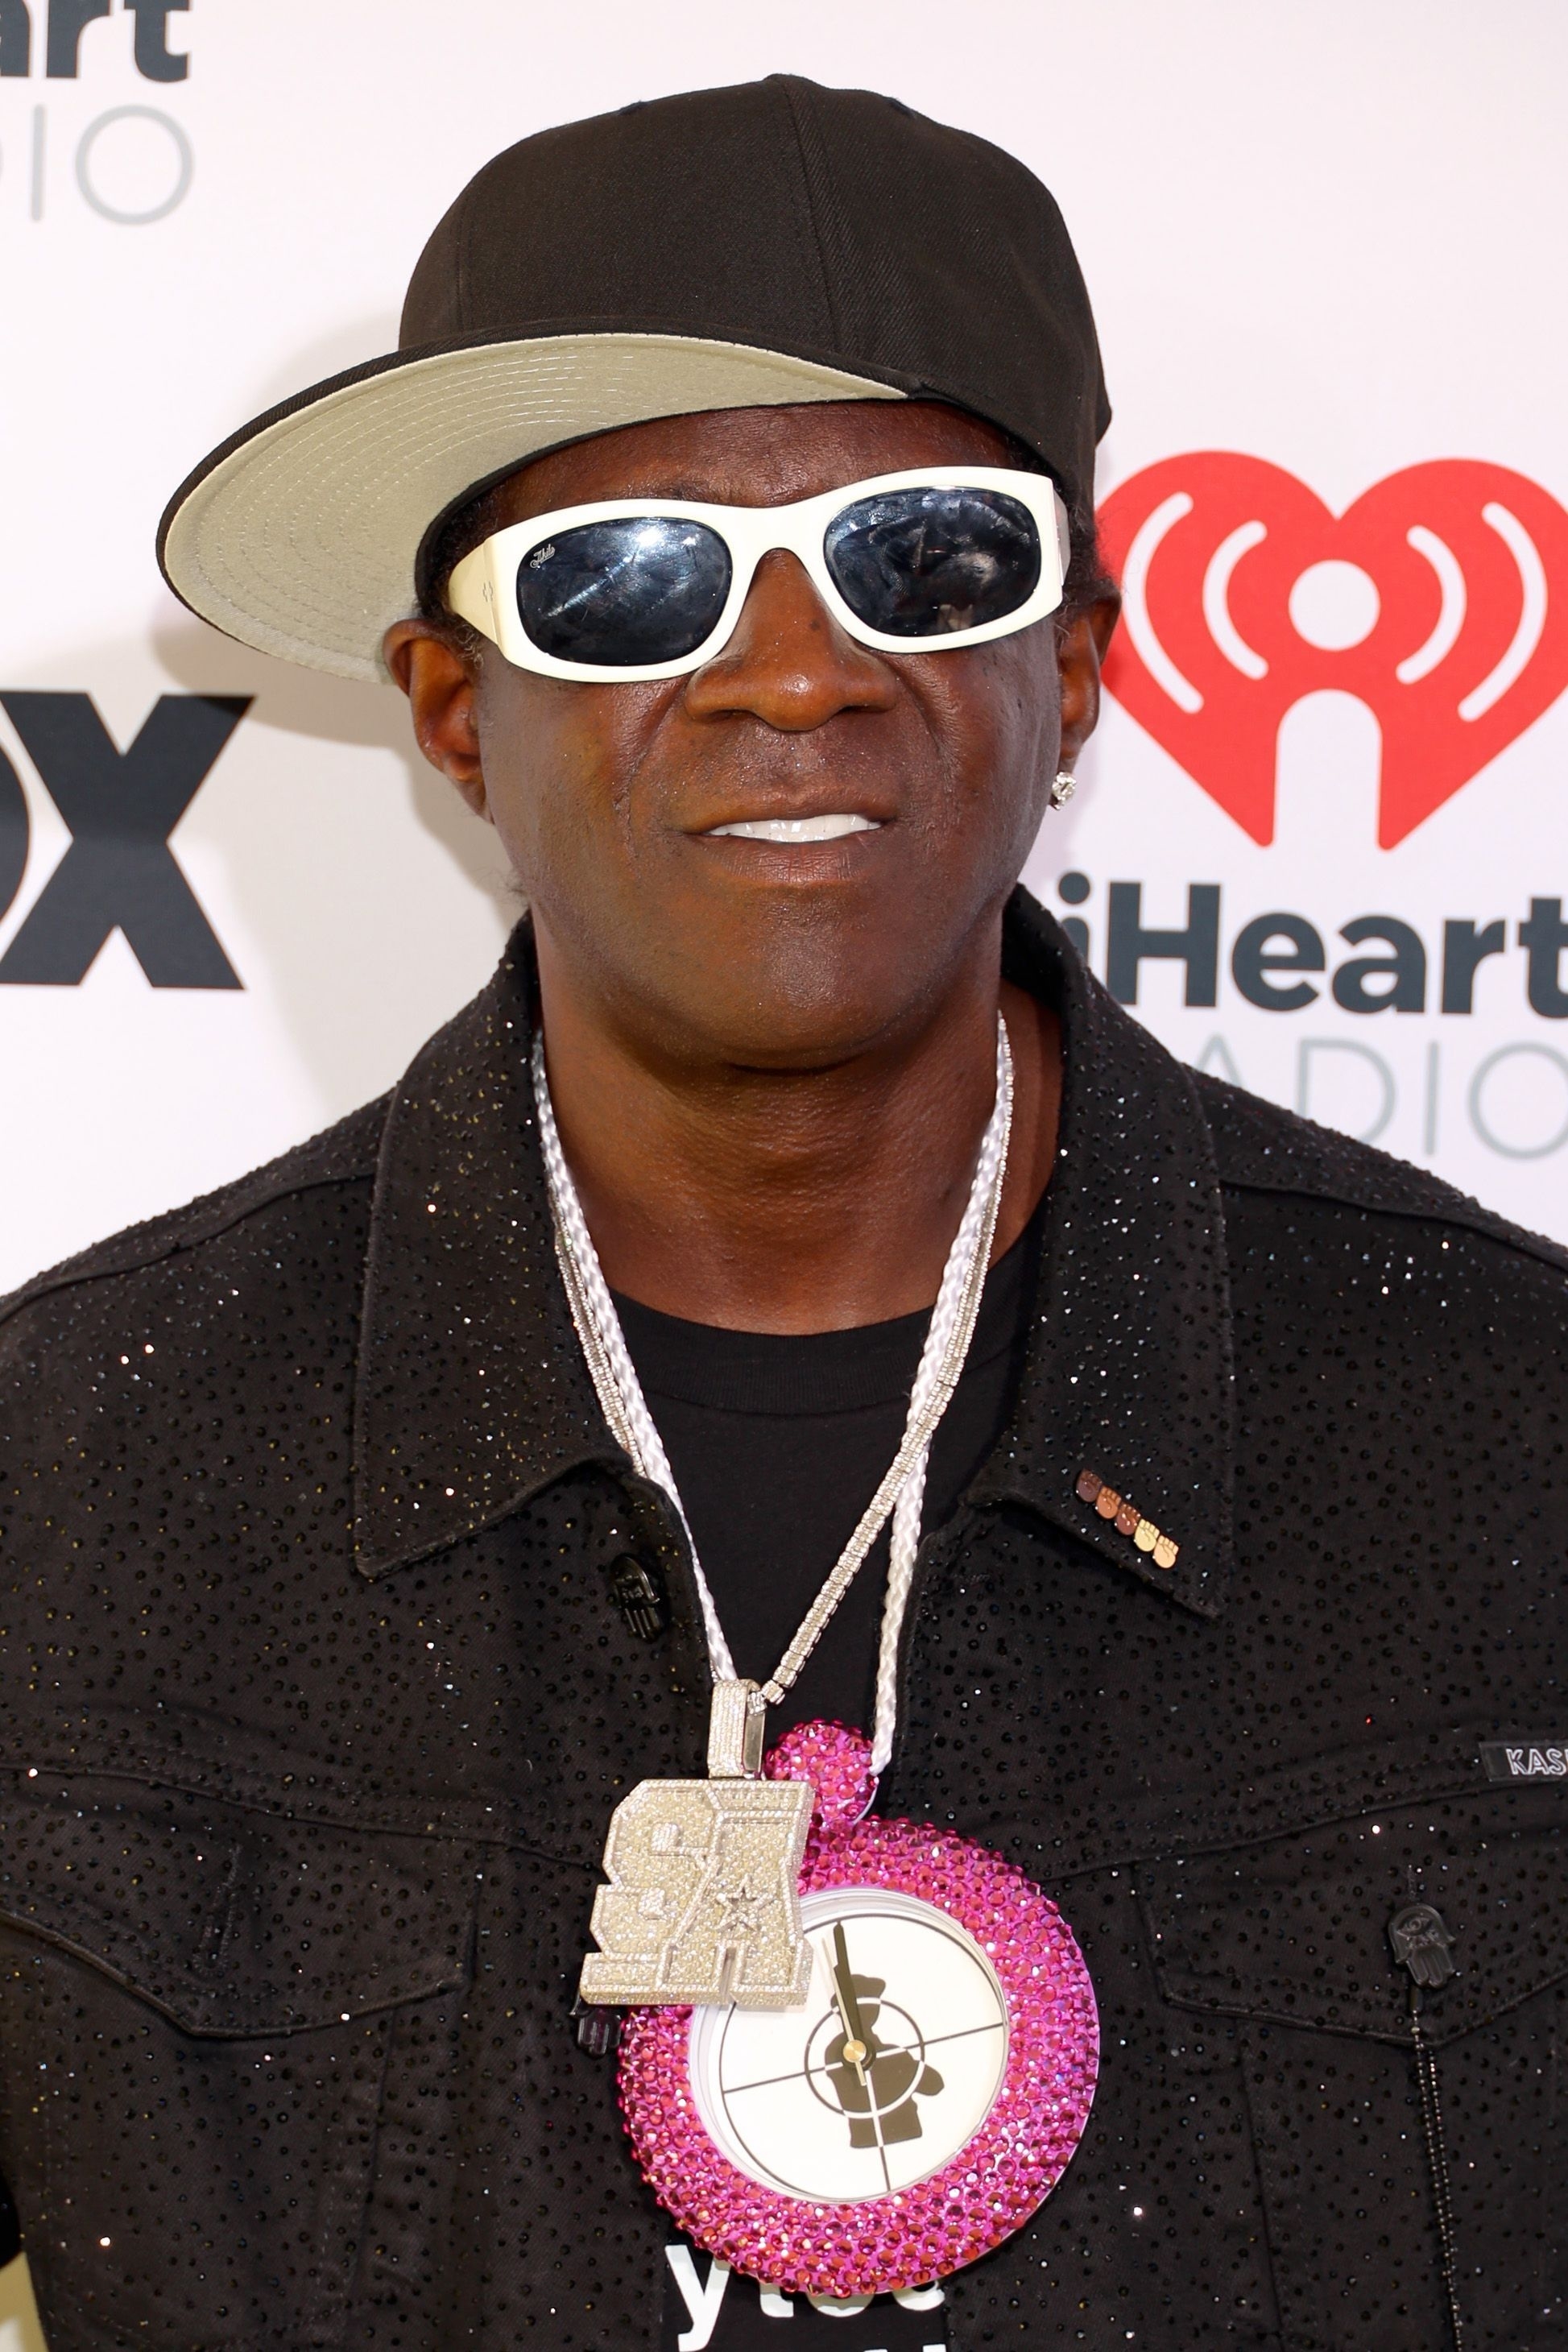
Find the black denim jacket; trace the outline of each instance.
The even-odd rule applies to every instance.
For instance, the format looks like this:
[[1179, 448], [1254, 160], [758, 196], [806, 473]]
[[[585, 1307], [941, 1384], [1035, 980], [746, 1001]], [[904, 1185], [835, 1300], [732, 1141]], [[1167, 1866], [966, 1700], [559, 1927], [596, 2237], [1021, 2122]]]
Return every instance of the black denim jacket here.
[[[624, 2151], [611, 2062], [579, 2048], [570, 2013], [608, 1813], [632, 1782], [702, 1769], [706, 1673], [689, 1572], [668, 1514], [629, 1474], [599, 1416], [556, 1274], [525, 1064], [533, 976], [525, 930], [492, 985], [423, 1051], [394, 1094], [227, 1191], [106, 1244], [12, 1299], [1, 1320], [0, 2141], [53, 2352], [651, 2346], [664, 2224]], [[1564, 1257], [1412, 1170], [1182, 1068], [1110, 1002], [1021, 892], [1008, 921], [1009, 971], [1062, 1006], [1069, 1068], [1030, 1357], [1011, 1427], [952, 1520], [926, 1539], [905, 1638], [901, 1740], [880, 1801], [1005, 1849], [1061, 1904], [1088, 1957], [1102, 2013], [1102, 2083], [1081, 2149], [1031, 2225], [948, 2287], [954, 2345], [1435, 2352], [1462, 2314], [1466, 2352], [1566, 2345], [1563, 2053], [1568, 2031], [1563, 1580], [1568, 1522]], [[643, 1640], [612, 1595], [629, 1552], [664, 1580], [672, 1622]], [[1098, 1478], [1180, 1544], [1168, 1570], [1087, 1498]], [[1420, 1986], [1389, 1925], [1414, 1904], [1438, 1915], [1427, 1937]]]

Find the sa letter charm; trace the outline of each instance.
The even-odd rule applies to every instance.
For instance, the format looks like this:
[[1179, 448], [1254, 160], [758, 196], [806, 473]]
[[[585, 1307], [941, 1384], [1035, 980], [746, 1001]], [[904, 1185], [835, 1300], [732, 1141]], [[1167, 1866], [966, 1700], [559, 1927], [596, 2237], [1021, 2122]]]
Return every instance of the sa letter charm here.
[[800, 1918], [798, 1878], [810, 1821], [812, 1792], [808, 1783], [741, 1777], [739, 1744], [720, 1738], [721, 1709], [742, 1720], [744, 1685], [718, 1685], [708, 1780], [643, 1780], [622, 1801], [612, 1819], [602, 1862], [608, 1882], [596, 1895], [591, 1927], [599, 1949], [584, 1958], [580, 1986], [581, 2000], [595, 2006], [736, 2004], [743, 2008], [786, 2009], [806, 1999], [812, 1958]]

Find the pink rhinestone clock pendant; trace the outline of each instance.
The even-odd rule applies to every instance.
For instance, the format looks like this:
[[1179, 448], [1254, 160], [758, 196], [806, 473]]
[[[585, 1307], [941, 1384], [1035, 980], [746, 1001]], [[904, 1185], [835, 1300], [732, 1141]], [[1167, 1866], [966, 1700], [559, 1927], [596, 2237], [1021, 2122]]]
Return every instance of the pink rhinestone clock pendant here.
[[866, 1813], [874, 1785], [867, 1740], [841, 1725], [811, 1722], [787, 1733], [765, 1761], [768, 1780], [810, 1782], [816, 1801], [798, 1885], [813, 1969], [805, 2000], [784, 2013], [667, 2005], [633, 2008], [622, 2032], [619, 2093], [634, 2155], [660, 2202], [692, 2240], [746, 2274], [785, 2291], [839, 2298], [925, 2285], [972, 2263], [1019, 2230], [1058, 2183], [1083, 2132], [1094, 2095], [1100, 2034], [1092, 1982], [1074, 1937], [1056, 1907], [1018, 1868], [975, 1843], [936, 1827]]

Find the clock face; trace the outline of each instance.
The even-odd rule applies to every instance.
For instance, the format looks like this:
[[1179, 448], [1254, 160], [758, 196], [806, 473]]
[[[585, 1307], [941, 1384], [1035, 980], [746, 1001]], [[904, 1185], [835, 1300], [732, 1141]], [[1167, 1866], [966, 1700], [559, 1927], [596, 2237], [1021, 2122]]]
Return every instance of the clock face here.
[[757, 2182], [787, 2196], [826, 2205], [867, 2201], [909, 2188], [946, 2165], [982, 2126], [1004, 2079], [1009, 2048], [1009, 2011], [1000, 1982], [980, 1946], [955, 1918], [915, 1896], [880, 1887], [831, 1888], [803, 1896], [800, 1915], [814, 1959], [805, 2004], [785, 2011], [698, 2007], [691, 2012], [690, 2074], [702, 2122], [729, 2161]]

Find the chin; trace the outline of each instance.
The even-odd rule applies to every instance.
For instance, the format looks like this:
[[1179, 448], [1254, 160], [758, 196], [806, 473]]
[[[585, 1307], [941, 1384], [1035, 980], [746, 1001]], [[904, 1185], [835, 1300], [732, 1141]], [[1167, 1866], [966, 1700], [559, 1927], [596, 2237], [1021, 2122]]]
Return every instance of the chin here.
[[645, 1038], [679, 1057], [779, 1070], [829, 1067], [915, 1031], [975, 943], [975, 931], [1007, 894], [918, 876], [895, 892], [748, 893], [737, 907], [731, 894], [710, 893], [696, 904], [684, 899], [617, 927], [610, 940], [613, 995]]
[[777, 1070], [826, 1068], [871, 1049], [899, 1028], [925, 992], [915, 976], [889, 977], [885, 985], [876, 986], [862, 956], [849, 962], [829, 958], [810, 972], [738, 971], [722, 996], [682, 1008], [688, 1034], [700, 1034], [706, 1051], [727, 1062]]

